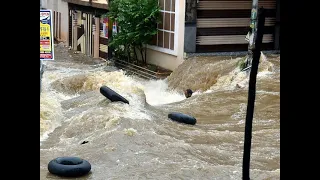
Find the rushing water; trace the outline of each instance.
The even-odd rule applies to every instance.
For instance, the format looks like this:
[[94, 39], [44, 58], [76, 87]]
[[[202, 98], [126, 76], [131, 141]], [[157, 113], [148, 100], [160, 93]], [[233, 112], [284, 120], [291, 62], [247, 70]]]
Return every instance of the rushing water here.
[[[43, 89], [40, 100], [40, 179], [64, 179], [48, 173], [47, 165], [50, 160], [60, 156], [77, 156], [88, 160], [92, 166], [91, 174], [77, 179], [92, 179], [96, 180], [121, 179], [215, 179], [223, 180], [241, 179], [245, 118], [248, 89], [248, 74], [240, 72], [237, 65], [239, 58], [223, 57], [196, 57], [188, 59], [173, 72], [166, 80], [148, 81], [132, 76], [127, 76], [124, 72], [106, 64], [95, 65], [98, 61], [83, 59], [78, 55], [70, 54], [61, 47], [56, 47], [56, 61], [43, 63], [47, 65], [43, 78]], [[253, 127], [250, 174], [252, 179], [280, 179], [280, 56], [261, 56], [257, 83], [257, 89]], [[167, 114], [174, 111], [190, 114], [198, 119], [195, 126], [179, 124], [168, 119]], [[99, 88], [103, 85], [108, 86], [129, 100], [130, 104], [116, 102], [112, 103], [99, 93]], [[191, 98], [186, 99], [183, 94], [184, 88], [190, 88], [195, 92]], [[80, 143], [84, 141], [90, 141], [84, 145]]]

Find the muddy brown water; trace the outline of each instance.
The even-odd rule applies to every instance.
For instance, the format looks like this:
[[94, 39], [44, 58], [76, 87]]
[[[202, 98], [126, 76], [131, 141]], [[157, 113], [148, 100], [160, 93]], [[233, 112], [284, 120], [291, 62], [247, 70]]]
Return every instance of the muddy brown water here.
[[[133, 76], [129, 76], [104, 62], [68, 52], [64, 47], [56, 47], [56, 60], [51, 62], [44, 62], [46, 68], [43, 78], [43, 89], [40, 99], [40, 179], [66, 179], [48, 173], [47, 166], [50, 160], [62, 156], [77, 156], [88, 160], [92, 166], [91, 174], [76, 179], [82, 180], [89, 179], [99, 180], [120, 179], [214, 179], [220, 180], [241, 179], [243, 151], [244, 131], [248, 84], [248, 74], [239, 71], [237, 64], [240, 58], [222, 57], [198, 57], [190, 58], [181, 65], [165, 80], [154, 80], [148, 81]], [[272, 55], [266, 57], [262, 54], [257, 81], [257, 89], [253, 128], [250, 174], [252, 179], [280, 179], [280, 56]], [[103, 85], [107, 85], [130, 101], [130, 105], [122, 103], [112, 103], [99, 93], [99, 88]], [[175, 123], [167, 118], [168, 112], [180, 112], [192, 115], [197, 118], [197, 124], [193, 126]], [[186, 99], [182, 93], [184, 88], [190, 88], [195, 92], [191, 98]], [[87, 140], [86, 144], [80, 143]]]

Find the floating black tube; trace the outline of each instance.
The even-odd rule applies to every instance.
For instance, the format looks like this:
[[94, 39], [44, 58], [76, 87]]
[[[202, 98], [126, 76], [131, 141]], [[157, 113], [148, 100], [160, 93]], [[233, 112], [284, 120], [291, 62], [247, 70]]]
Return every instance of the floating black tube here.
[[87, 161], [77, 157], [58, 157], [58, 158], [51, 160], [48, 165], [48, 169], [50, 173], [60, 176], [67, 177], [77, 177], [82, 176], [90, 172], [91, 168], [91, 164]]
[[100, 93], [110, 100], [110, 101], [114, 102], [119, 101], [129, 104], [129, 101], [127, 100], [123, 97], [108, 87], [107, 86], [103, 86], [101, 87], [100, 88]]
[[193, 117], [192, 116], [181, 113], [173, 112], [174, 113], [170, 113], [168, 114], [168, 118], [169, 118], [174, 121], [176, 121], [182, 123], [193, 125], [197, 124], [196, 123], [196, 119]]

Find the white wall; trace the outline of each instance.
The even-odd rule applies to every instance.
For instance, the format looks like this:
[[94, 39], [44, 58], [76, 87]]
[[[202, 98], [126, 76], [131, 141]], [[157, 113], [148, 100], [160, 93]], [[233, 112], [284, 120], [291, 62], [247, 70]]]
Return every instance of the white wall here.
[[179, 66], [184, 60], [184, 45], [185, 15], [185, 0], [179, 0], [179, 4], [176, 4], [176, 10], [178, 7], [178, 12], [176, 12], [176, 16], [178, 21], [177, 24], [176, 28], [178, 28], [177, 32], [176, 33], [177, 37], [177, 41], [174, 43], [177, 43], [175, 47], [177, 48], [176, 54], [169, 54], [165, 52], [158, 51], [156, 47], [148, 49], [147, 53], [147, 57], [148, 63], [156, 65], [162, 67], [166, 69], [173, 70]]
[[68, 22], [69, 18], [68, 9], [68, 3], [61, 0], [41, 0], [42, 2], [42, 7], [47, 9], [51, 9], [52, 11], [56, 11], [61, 13], [61, 41], [66, 42], [68, 41]]

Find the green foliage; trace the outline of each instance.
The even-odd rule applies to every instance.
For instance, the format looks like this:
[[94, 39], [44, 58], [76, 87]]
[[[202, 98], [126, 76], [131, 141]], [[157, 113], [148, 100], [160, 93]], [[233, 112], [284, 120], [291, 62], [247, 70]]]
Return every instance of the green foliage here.
[[157, 25], [160, 21], [160, 8], [158, 4], [158, 0], [112, 0], [110, 4], [110, 10], [107, 15], [110, 20], [117, 22], [119, 29], [118, 33], [113, 36], [109, 44], [110, 46], [114, 48], [116, 52], [125, 53], [129, 61], [132, 53], [137, 57], [136, 50], [138, 50], [141, 54], [142, 60], [146, 63], [146, 58], [143, 54], [143, 51], [147, 51], [144, 46], [145, 45], [151, 42], [153, 36], [157, 34]]
[[246, 57], [244, 57], [240, 59], [237, 63], [237, 64], [240, 69], [241, 70], [245, 68], [246, 66]]

